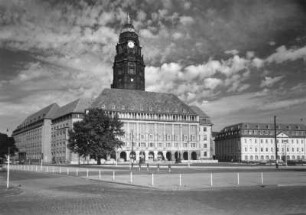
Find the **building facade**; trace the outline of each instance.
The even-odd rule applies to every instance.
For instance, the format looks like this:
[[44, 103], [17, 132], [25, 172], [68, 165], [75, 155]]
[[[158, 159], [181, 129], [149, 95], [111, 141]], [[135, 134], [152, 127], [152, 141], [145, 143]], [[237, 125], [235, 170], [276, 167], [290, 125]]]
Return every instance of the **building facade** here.
[[212, 125], [208, 116], [199, 109], [197, 110], [202, 112], [201, 116], [190, 107], [184, 103], [172, 94], [159, 93], [134, 90], [112, 89], [104, 89], [102, 92], [92, 104], [92, 108], [101, 108], [112, 115], [118, 114], [119, 119], [124, 123], [125, 136], [120, 139], [125, 143], [123, 147], [118, 149], [116, 157], [126, 161], [131, 159], [149, 161], [160, 160], [175, 161], [179, 159], [184, 160], [197, 160], [210, 158], [211, 127]]
[[64, 106], [60, 107], [53, 117], [51, 127], [51, 154], [53, 163], [75, 163], [73, 164], [79, 163], [80, 159], [83, 160], [76, 154], [71, 152], [68, 148], [69, 130], [73, 129], [73, 123], [82, 120], [84, 115], [85, 110], [89, 108], [91, 103], [91, 99], [78, 99]]
[[29, 116], [13, 131], [12, 135], [14, 138], [16, 145], [18, 149], [18, 158], [21, 163], [27, 162], [39, 162], [42, 160], [43, 162], [50, 163], [52, 158], [51, 155], [51, 121], [54, 115], [59, 108], [59, 106], [54, 103]]
[[[215, 139], [216, 158], [220, 161], [264, 161], [275, 160], [276, 156], [275, 133], [275, 129], [274, 124], [250, 123], [241, 123], [235, 125], [227, 126], [219, 132]], [[301, 160], [305, 159], [306, 153], [305, 154], [306, 144], [306, 126], [302, 124], [277, 124], [276, 129], [277, 152], [278, 156], [277, 159], [285, 161], [290, 160]]]

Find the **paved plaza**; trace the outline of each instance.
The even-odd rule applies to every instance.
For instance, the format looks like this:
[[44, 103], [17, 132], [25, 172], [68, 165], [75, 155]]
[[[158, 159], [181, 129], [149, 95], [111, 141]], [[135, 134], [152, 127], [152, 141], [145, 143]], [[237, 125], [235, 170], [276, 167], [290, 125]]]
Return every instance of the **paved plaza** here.
[[272, 186], [262, 187], [256, 186], [223, 188], [217, 187], [201, 190], [167, 191], [120, 184], [94, 180], [85, 180], [82, 178], [56, 174], [45, 174], [27, 171], [12, 171], [11, 174], [13, 187], [8, 190], [4, 188], [3, 184], [5, 177], [4, 172], [0, 173], [1, 184], [0, 215], [31, 214], [31, 215], [42, 214], [114, 214], [180, 214], [239, 215], [271, 214], [284, 215], [301, 215], [306, 214], [306, 186], [296, 186], [280, 187]]
[[255, 186], [306, 186], [306, 166], [294, 167], [281, 167], [276, 170], [273, 166], [263, 167], [205, 167], [193, 166], [189, 167], [179, 166], [174, 166], [169, 169], [167, 165], [158, 169], [155, 167], [142, 167], [140, 170], [137, 166], [131, 169], [127, 166], [110, 166], [99, 168], [92, 166], [85, 167], [65, 166], [34, 166], [21, 165], [19, 166], [12, 166], [13, 171], [25, 171], [40, 172], [44, 174], [55, 174], [68, 176], [79, 177], [86, 179], [138, 186], [166, 190], [189, 190], [206, 189], [214, 187], [232, 187]]

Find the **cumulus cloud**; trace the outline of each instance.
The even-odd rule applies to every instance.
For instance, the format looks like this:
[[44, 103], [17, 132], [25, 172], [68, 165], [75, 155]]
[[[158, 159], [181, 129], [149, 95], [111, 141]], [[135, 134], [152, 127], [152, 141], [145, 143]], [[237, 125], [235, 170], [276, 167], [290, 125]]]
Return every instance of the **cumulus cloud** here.
[[277, 48], [275, 53], [272, 54], [265, 60], [269, 63], [282, 63], [286, 61], [293, 61], [298, 59], [302, 59], [306, 60], [306, 46], [300, 48], [296, 48], [288, 49], [284, 45]]
[[239, 54], [239, 51], [234, 49], [235, 50], [228, 50], [223, 53], [227, 54], [235, 55]]
[[272, 78], [273, 77], [267, 77], [267, 75], [263, 81], [262, 79], [260, 86], [261, 88], [266, 87], [271, 87], [278, 82], [284, 78], [284, 76], [280, 76]]

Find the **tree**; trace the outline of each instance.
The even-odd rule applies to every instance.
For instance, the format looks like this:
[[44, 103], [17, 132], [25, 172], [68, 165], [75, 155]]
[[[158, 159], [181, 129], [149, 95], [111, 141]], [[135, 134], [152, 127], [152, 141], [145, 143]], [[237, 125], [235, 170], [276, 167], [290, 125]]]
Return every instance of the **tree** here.
[[124, 144], [119, 138], [119, 137], [124, 135], [124, 131], [122, 130], [123, 122], [121, 122], [116, 113], [113, 117], [106, 113], [102, 109], [94, 108], [88, 110], [84, 117], [82, 121], [75, 122], [73, 125], [73, 129], [69, 131], [69, 139], [68, 148], [73, 152], [85, 157], [89, 155], [97, 159], [97, 164], [100, 164], [101, 157], [109, 155]]
[[[15, 141], [13, 137], [10, 137], [6, 134], [0, 133], [0, 157], [1, 159], [5, 159], [7, 157], [8, 153], [9, 150], [12, 157], [18, 150], [15, 144]], [[10, 150], [7, 149], [11, 148], [10, 149]]]

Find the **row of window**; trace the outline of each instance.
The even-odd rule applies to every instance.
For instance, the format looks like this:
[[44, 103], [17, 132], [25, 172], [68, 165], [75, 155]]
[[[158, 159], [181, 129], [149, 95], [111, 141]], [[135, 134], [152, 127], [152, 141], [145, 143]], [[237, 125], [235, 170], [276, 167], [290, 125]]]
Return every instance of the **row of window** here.
[[[274, 152], [274, 147], [269, 148], [267, 147], [265, 148], [261, 147], [260, 150], [262, 152]], [[303, 152], [304, 150], [304, 148], [291, 148], [291, 152], [301, 152], [299, 151]], [[245, 147], [244, 150], [244, 152], [253, 152], [253, 148], [251, 147], [250, 146], [248, 150], [248, 147]], [[290, 148], [288, 146], [286, 149], [287, 152], [290, 152]], [[258, 152], [258, 148], [254, 147], [256, 148], [254, 148], [255, 152]], [[285, 148], [281, 148], [282, 152], [286, 151], [285, 150]], [[280, 148], [277, 148], [277, 151], [280, 151]]]
[[[270, 155], [263, 156], [263, 155], [259, 157], [260, 156], [254, 155], [256, 156], [250, 155], [251, 156], [245, 155], [244, 158], [244, 160], [273, 160], [275, 159], [274, 155], [268, 156]], [[295, 160], [295, 159], [299, 160], [301, 159], [305, 159], [305, 156], [303, 155], [301, 156], [297, 155], [299, 156], [291, 155], [293, 156], [287, 155], [287, 159], [290, 160], [290, 159]]]
[[[274, 144], [274, 139], [244, 139], [244, 143], [253, 143], [251, 142], [258, 143], [267, 143]], [[295, 144], [293, 143], [300, 144], [304, 144], [304, 140], [298, 139], [279, 139], [278, 137], [277, 142], [278, 143], [284, 143], [282, 144], [290, 143]]]
[[[133, 134], [133, 136], [130, 132], [130, 134], [125, 133], [125, 138], [130, 140], [135, 139], [133, 140], [140, 138], [142, 140], [148, 139], [151, 140], [164, 140], [169, 141], [173, 140], [176, 141], [180, 140], [179, 135], [172, 135], [168, 134], [162, 135], [157, 134], [155, 135], [151, 134], [143, 135], [145, 134], [137, 135]], [[182, 135], [182, 140], [185, 141], [196, 141], [196, 136], [191, 134], [188, 140], [188, 135]], [[204, 135], [203, 140], [207, 140], [207, 135]]]
[[[118, 114], [118, 117], [124, 119], [133, 119], [152, 120], [156, 120], [175, 121], [197, 121], [197, 116], [189, 115], [169, 114], [158, 114], [138, 113], [129, 113], [131, 112], [123, 113], [116, 113], [110, 112], [109, 115], [110, 113], [113, 117], [116, 114]], [[132, 106], [128, 108], [124, 105], [119, 108], [117, 106], [117, 109], [124, 110], [128, 109], [129, 110], [137, 110], [136, 107]], [[116, 106], [112, 104], [111, 109], [116, 110]], [[106, 109], [106, 105], [102, 105], [102, 109]], [[149, 107], [149, 111], [153, 111], [153, 107]], [[140, 111], [143, 111], [143, 109], [144, 108], [140, 107]], [[184, 112], [182, 113], [187, 113], [186, 110], [181, 110]], [[162, 110], [160, 109], [156, 110], [160, 112]], [[167, 110], [168, 113], [171, 110]]]
[[[178, 147], [182, 146], [178, 143], [173, 143], [175, 144], [169, 143], [158, 143], [156, 144], [151, 142], [149, 143], [142, 142], [138, 143], [136, 143], [134, 141], [133, 146], [136, 147], [161, 147], [159, 148], [168, 147], [166, 148], [174, 147]], [[192, 148], [196, 148], [197, 146], [197, 144], [195, 143], [183, 143], [182, 147], [186, 148], [190, 147]], [[129, 143], [124, 143], [124, 146], [131, 146], [131, 144]], [[207, 148], [207, 144], [203, 144], [202, 146], [203, 148]]]

